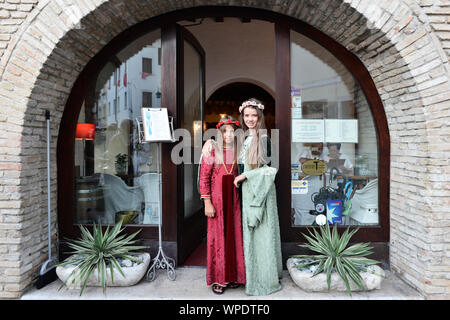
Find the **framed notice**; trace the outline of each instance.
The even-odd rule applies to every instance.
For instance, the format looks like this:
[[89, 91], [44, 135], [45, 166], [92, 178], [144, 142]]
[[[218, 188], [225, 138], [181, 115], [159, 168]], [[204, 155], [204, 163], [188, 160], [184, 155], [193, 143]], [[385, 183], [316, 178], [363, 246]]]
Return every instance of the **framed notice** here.
[[350, 143], [358, 143], [358, 119], [325, 119], [325, 142]]
[[305, 142], [310, 143], [319, 142], [323, 142], [324, 136], [324, 120], [317, 119], [292, 119], [292, 142]]
[[172, 140], [172, 134], [170, 129], [168, 113], [166, 108], [141, 108], [142, 117], [142, 121], [144, 134], [144, 140], [150, 142], [166, 141], [171, 142]]

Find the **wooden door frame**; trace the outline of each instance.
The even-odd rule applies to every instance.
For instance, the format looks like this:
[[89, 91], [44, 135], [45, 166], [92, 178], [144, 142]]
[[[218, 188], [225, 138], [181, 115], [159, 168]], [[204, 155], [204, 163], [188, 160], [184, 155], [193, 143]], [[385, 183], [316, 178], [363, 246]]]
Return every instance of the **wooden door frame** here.
[[[61, 120], [57, 146], [57, 175], [58, 195], [57, 199], [58, 223], [60, 239], [64, 237], [73, 238], [79, 236], [79, 230], [73, 226], [74, 210], [74, 147], [76, 122], [91, 79], [93, 74], [97, 74], [105, 64], [109, 60], [128, 44], [153, 29], [161, 28], [164, 48], [162, 55], [162, 90], [163, 104], [175, 118], [175, 128], [179, 127], [179, 101], [177, 97], [181, 88], [175, 79], [179, 79], [179, 65], [167, 65], [167, 61], [176, 58], [176, 48], [177, 34], [174, 25], [177, 21], [199, 18], [217, 18], [228, 17], [258, 19], [274, 23], [276, 31], [276, 107], [276, 124], [280, 130], [280, 138], [290, 139], [290, 69], [288, 56], [289, 52], [288, 34], [290, 29], [294, 30], [322, 45], [342, 62], [359, 83], [369, 104], [374, 119], [378, 142], [379, 206], [379, 217], [380, 225], [375, 227], [361, 227], [359, 232], [353, 237], [353, 241], [371, 241], [379, 245], [378, 252], [388, 262], [389, 251], [388, 246], [390, 236], [389, 207], [390, 159], [390, 140], [386, 116], [382, 102], [371, 76], [360, 59], [326, 34], [299, 20], [285, 15], [261, 9], [242, 7], [220, 6], [204, 6], [179, 10], [148, 19], [124, 31], [112, 40], [97, 54], [89, 61], [75, 82], [66, 104]], [[181, 169], [170, 161], [171, 144], [163, 144], [162, 168], [163, 194], [163, 239], [174, 255], [180, 235], [178, 232], [182, 222], [178, 219], [180, 211], [184, 213], [180, 187]], [[285, 144], [280, 144], [280, 154], [284, 154], [284, 161], [280, 161], [280, 166], [277, 181], [277, 190], [281, 232], [284, 247], [289, 248], [283, 253], [288, 254], [296, 243], [305, 241], [301, 234], [307, 230], [303, 227], [293, 227], [291, 223], [290, 178], [290, 148]], [[131, 232], [143, 227], [141, 237], [147, 239], [157, 239], [157, 227], [131, 226], [126, 229]], [[177, 192], [173, 192], [174, 181]], [[340, 227], [341, 233], [345, 227]]]

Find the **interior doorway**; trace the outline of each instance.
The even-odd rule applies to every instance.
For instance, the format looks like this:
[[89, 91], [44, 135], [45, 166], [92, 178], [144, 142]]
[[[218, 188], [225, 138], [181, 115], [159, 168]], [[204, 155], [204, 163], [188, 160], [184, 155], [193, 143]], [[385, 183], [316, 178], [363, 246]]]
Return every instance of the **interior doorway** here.
[[219, 88], [210, 96], [205, 105], [205, 122], [206, 128], [214, 128], [222, 115], [230, 115], [239, 120], [239, 113], [238, 109], [242, 102], [250, 98], [255, 98], [261, 101], [265, 105], [264, 115], [268, 132], [275, 127], [275, 101], [271, 94], [261, 87], [252, 83], [246, 82], [233, 82]]
[[[249, 98], [255, 98], [261, 101], [265, 105], [264, 115], [269, 136], [271, 131], [275, 126], [275, 101], [271, 94], [261, 87], [252, 83], [239, 81], [230, 83], [221, 87], [214, 91], [205, 104], [204, 111], [204, 127], [207, 129], [214, 128], [222, 116], [226, 115], [230, 115], [239, 120], [239, 107], [243, 102]], [[206, 266], [206, 230], [207, 226], [205, 223], [203, 233], [205, 235], [202, 242], [197, 246], [187, 258], [183, 264], [185, 266]]]

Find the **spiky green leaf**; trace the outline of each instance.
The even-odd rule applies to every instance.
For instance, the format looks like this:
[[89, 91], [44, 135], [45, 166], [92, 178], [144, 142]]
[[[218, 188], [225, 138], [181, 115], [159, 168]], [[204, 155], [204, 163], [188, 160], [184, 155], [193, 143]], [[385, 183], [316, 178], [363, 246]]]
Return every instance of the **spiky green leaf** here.
[[352, 237], [360, 228], [351, 229], [347, 228], [340, 237], [336, 225], [333, 226], [333, 231], [330, 230], [330, 226], [327, 224], [318, 228], [307, 229], [309, 235], [302, 234], [308, 242], [299, 246], [320, 254], [312, 255], [297, 255], [291, 257], [302, 259], [313, 259], [309, 262], [299, 263], [296, 267], [307, 267], [313, 265], [319, 265], [313, 274], [314, 276], [320, 273], [325, 272], [327, 276], [327, 282], [329, 290], [331, 283], [331, 274], [334, 269], [344, 281], [348, 292], [351, 296], [350, 281], [353, 281], [361, 289], [363, 285], [362, 279], [359, 273], [360, 270], [365, 270], [367, 266], [380, 263], [377, 261], [366, 257], [372, 254], [371, 248], [368, 243], [358, 243], [348, 246]]
[[98, 273], [98, 277], [105, 293], [106, 288], [108, 263], [111, 274], [111, 279], [114, 283], [113, 273], [116, 268], [122, 276], [125, 276], [117, 260], [119, 258], [123, 259], [127, 258], [135, 262], [142, 262], [138, 258], [129, 254], [132, 251], [145, 249], [147, 247], [135, 245], [139, 240], [134, 239], [140, 230], [129, 235], [120, 233], [124, 230], [121, 221], [111, 228], [107, 226], [103, 234], [101, 224], [94, 224], [92, 234], [85, 226], [80, 226], [81, 235], [79, 239], [73, 240], [68, 239], [68, 245], [73, 254], [81, 255], [83, 258], [69, 259], [57, 265], [64, 266], [77, 264], [67, 280], [65, 286], [70, 279], [72, 283], [79, 280], [82, 285], [80, 296], [84, 291], [89, 278], [96, 269]]

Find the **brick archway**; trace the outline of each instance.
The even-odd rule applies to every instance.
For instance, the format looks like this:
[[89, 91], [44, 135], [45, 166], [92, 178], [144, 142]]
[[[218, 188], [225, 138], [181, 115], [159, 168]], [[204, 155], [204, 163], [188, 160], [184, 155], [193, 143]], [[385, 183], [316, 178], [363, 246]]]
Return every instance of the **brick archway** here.
[[[448, 245], [443, 238], [449, 227], [439, 222], [445, 217], [445, 206], [438, 205], [447, 194], [443, 190], [449, 184], [447, 150], [449, 132], [438, 132], [447, 122], [444, 116], [450, 93], [448, 59], [419, 8], [411, 7], [399, 0], [373, 4], [369, 1], [354, 1], [332, 0], [319, 2], [301, 1], [257, 2], [204, 0], [203, 5], [227, 5], [252, 7], [281, 13], [301, 20], [320, 30], [344, 46], [362, 61], [373, 78], [384, 105], [391, 137], [391, 267], [426, 295], [445, 292], [438, 276], [447, 269], [438, 268], [445, 263], [445, 249]], [[0, 243], [9, 256], [0, 268], [15, 285], [4, 285], [0, 297], [18, 297], [32, 281], [45, 257], [46, 247], [46, 210], [45, 177], [45, 123], [42, 110], [49, 109], [52, 114], [52, 155], [55, 160], [57, 138], [61, 116], [72, 88], [81, 71], [98, 52], [115, 37], [133, 25], [165, 13], [196, 6], [188, 1], [157, 1], [147, 2], [115, 0], [86, 2], [86, 7], [79, 7], [77, 2], [61, 8], [56, 2], [47, 0], [39, 2], [27, 16], [3, 53], [0, 64], [0, 102], [2, 106], [0, 121], [4, 133], [0, 150], [3, 179], [0, 185], [9, 198], [0, 200], [2, 232]], [[52, 229], [56, 234], [56, 205], [52, 203], [53, 218]], [[55, 163], [53, 160], [52, 185], [56, 191]]]

